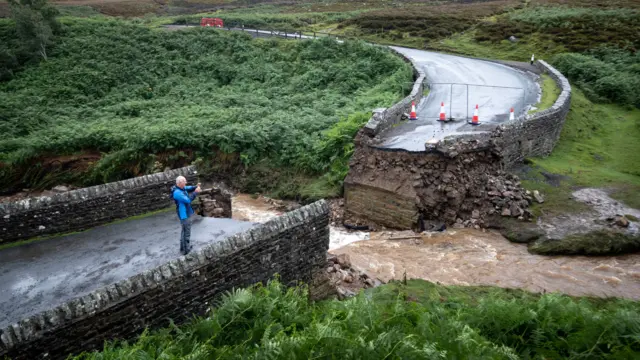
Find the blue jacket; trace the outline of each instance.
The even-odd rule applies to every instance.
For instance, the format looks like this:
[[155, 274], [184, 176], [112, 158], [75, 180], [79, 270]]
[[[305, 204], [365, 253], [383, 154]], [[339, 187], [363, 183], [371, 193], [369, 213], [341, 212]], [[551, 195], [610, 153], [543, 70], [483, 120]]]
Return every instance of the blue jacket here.
[[171, 189], [173, 199], [176, 204], [176, 209], [178, 216], [180, 220], [184, 220], [190, 217], [194, 212], [191, 206], [191, 203], [195, 198], [197, 194], [193, 192], [196, 188], [196, 186], [185, 186], [184, 190], [176, 186], [173, 186]]

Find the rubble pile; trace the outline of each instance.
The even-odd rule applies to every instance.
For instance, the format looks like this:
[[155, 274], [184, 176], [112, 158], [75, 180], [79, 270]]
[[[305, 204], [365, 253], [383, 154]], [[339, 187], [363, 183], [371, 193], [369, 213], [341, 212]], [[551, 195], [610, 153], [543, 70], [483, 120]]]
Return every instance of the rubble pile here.
[[[544, 202], [543, 198], [537, 191], [529, 192], [522, 187], [518, 177], [504, 171], [498, 155], [491, 148], [490, 144], [471, 140], [466, 140], [429, 152], [410, 153], [386, 151], [369, 147], [359, 147], [351, 160], [350, 171], [345, 183], [352, 194], [363, 188], [362, 193], [371, 194], [371, 199], [360, 199], [363, 195], [353, 196], [354, 202], [347, 204], [347, 221], [359, 221], [358, 216], [363, 214], [363, 203], [371, 203], [381, 208], [376, 210], [387, 212], [389, 219], [383, 225], [392, 227], [395, 218], [406, 216], [410, 211], [414, 211], [418, 230], [426, 229], [424, 223], [439, 221], [458, 227], [485, 227], [485, 221], [494, 214], [525, 220], [533, 219], [533, 214], [527, 209], [534, 202]], [[368, 189], [379, 189], [387, 193], [374, 193]], [[395, 200], [389, 201], [391, 195]]]
[[232, 218], [231, 193], [219, 188], [209, 188], [207, 189], [203, 189], [199, 194], [199, 206], [197, 206], [196, 213], [204, 217], [225, 218]]
[[356, 295], [362, 289], [377, 287], [383, 283], [380, 280], [371, 276], [364, 272], [353, 269], [349, 256], [346, 254], [334, 255], [329, 253], [327, 257], [326, 272], [329, 278], [331, 285], [335, 287], [339, 300]]

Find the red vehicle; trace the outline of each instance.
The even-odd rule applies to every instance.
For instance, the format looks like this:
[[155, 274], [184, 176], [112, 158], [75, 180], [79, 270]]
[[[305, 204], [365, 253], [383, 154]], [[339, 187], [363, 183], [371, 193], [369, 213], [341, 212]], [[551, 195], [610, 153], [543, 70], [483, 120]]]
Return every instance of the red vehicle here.
[[211, 26], [219, 28], [221, 28], [224, 26], [223, 21], [222, 19], [218, 18], [202, 18], [201, 21], [200, 25], [203, 26]]

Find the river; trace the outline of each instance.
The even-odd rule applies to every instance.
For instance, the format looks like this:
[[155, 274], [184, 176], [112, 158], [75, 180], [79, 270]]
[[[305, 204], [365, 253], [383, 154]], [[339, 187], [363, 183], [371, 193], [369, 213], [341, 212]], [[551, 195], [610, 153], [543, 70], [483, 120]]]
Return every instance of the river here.
[[[509, 288], [520, 288], [535, 292], [559, 292], [576, 296], [619, 297], [640, 300], [640, 254], [603, 257], [569, 256], [545, 256], [529, 254], [526, 245], [511, 243], [496, 232], [468, 229], [450, 230], [440, 233], [415, 234], [407, 231], [363, 232], [350, 232], [340, 226], [331, 226], [330, 241], [330, 252], [336, 254], [349, 254], [353, 266], [385, 281], [393, 279], [402, 279], [406, 271], [407, 278], [419, 278], [448, 285], [488, 285]], [[260, 199], [253, 199], [250, 195], [240, 194], [233, 198], [233, 217], [240, 220], [263, 222], [282, 214]], [[414, 237], [409, 239], [389, 240], [389, 238]]]

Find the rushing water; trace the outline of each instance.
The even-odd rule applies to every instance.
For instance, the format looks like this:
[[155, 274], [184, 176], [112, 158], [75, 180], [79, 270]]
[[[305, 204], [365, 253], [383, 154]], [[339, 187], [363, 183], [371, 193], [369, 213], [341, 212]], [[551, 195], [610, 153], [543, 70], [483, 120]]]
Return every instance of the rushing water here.
[[529, 254], [526, 245], [511, 243], [496, 232], [463, 229], [427, 234], [418, 239], [402, 240], [388, 240], [388, 235], [371, 234], [372, 240], [354, 243], [331, 252], [336, 254], [349, 253], [353, 265], [385, 281], [403, 278], [405, 271], [407, 278], [419, 278], [450, 285], [491, 285], [509, 288], [521, 288], [536, 292], [560, 292], [575, 296], [620, 297], [640, 299], [640, 254], [606, 257], [566, 256], [545, 256]]
[[[384, 281], [403, 278], [405, 271], [407, 278], [419, 278], [451, 285], [490, 285], [511, 288], [521, 288], [536, 292], [560, 292], [575, 296], [620, 297], [640, 299], [640, 254], [606, 257], [564, 256], [545, 256], [529, 254], [526, 245], [511, 243], [496, 232], [469, 229], [451, 230], [440, 233], [415, 234], [411, 231], [370, 233], [350, 231], [333, 225], [330, 229], [330, 252], [337, 254], [349, 254], [353, 265], [360, 270], [364, 270]], [[283, 214], [263, 199], [255, 199], [241, 193], [233, 198], [233, 217], [240, 220], [264, 222]]]
[[[245, 194], [238, 194], [232, 198], [232, 210], [234, 219], [248, 221], [263, 223], [267, 221], [283, 214], [285, 212], [276, 210], [273, 205], [270, 204], [262, 198], [253, 198], [249, 195]], [[366, 240], [370, 237], [368, 232], [351, 232], [342, 227], [334, 226], [330, 226], [330, 249], [335, 249], [357, 241]]]

